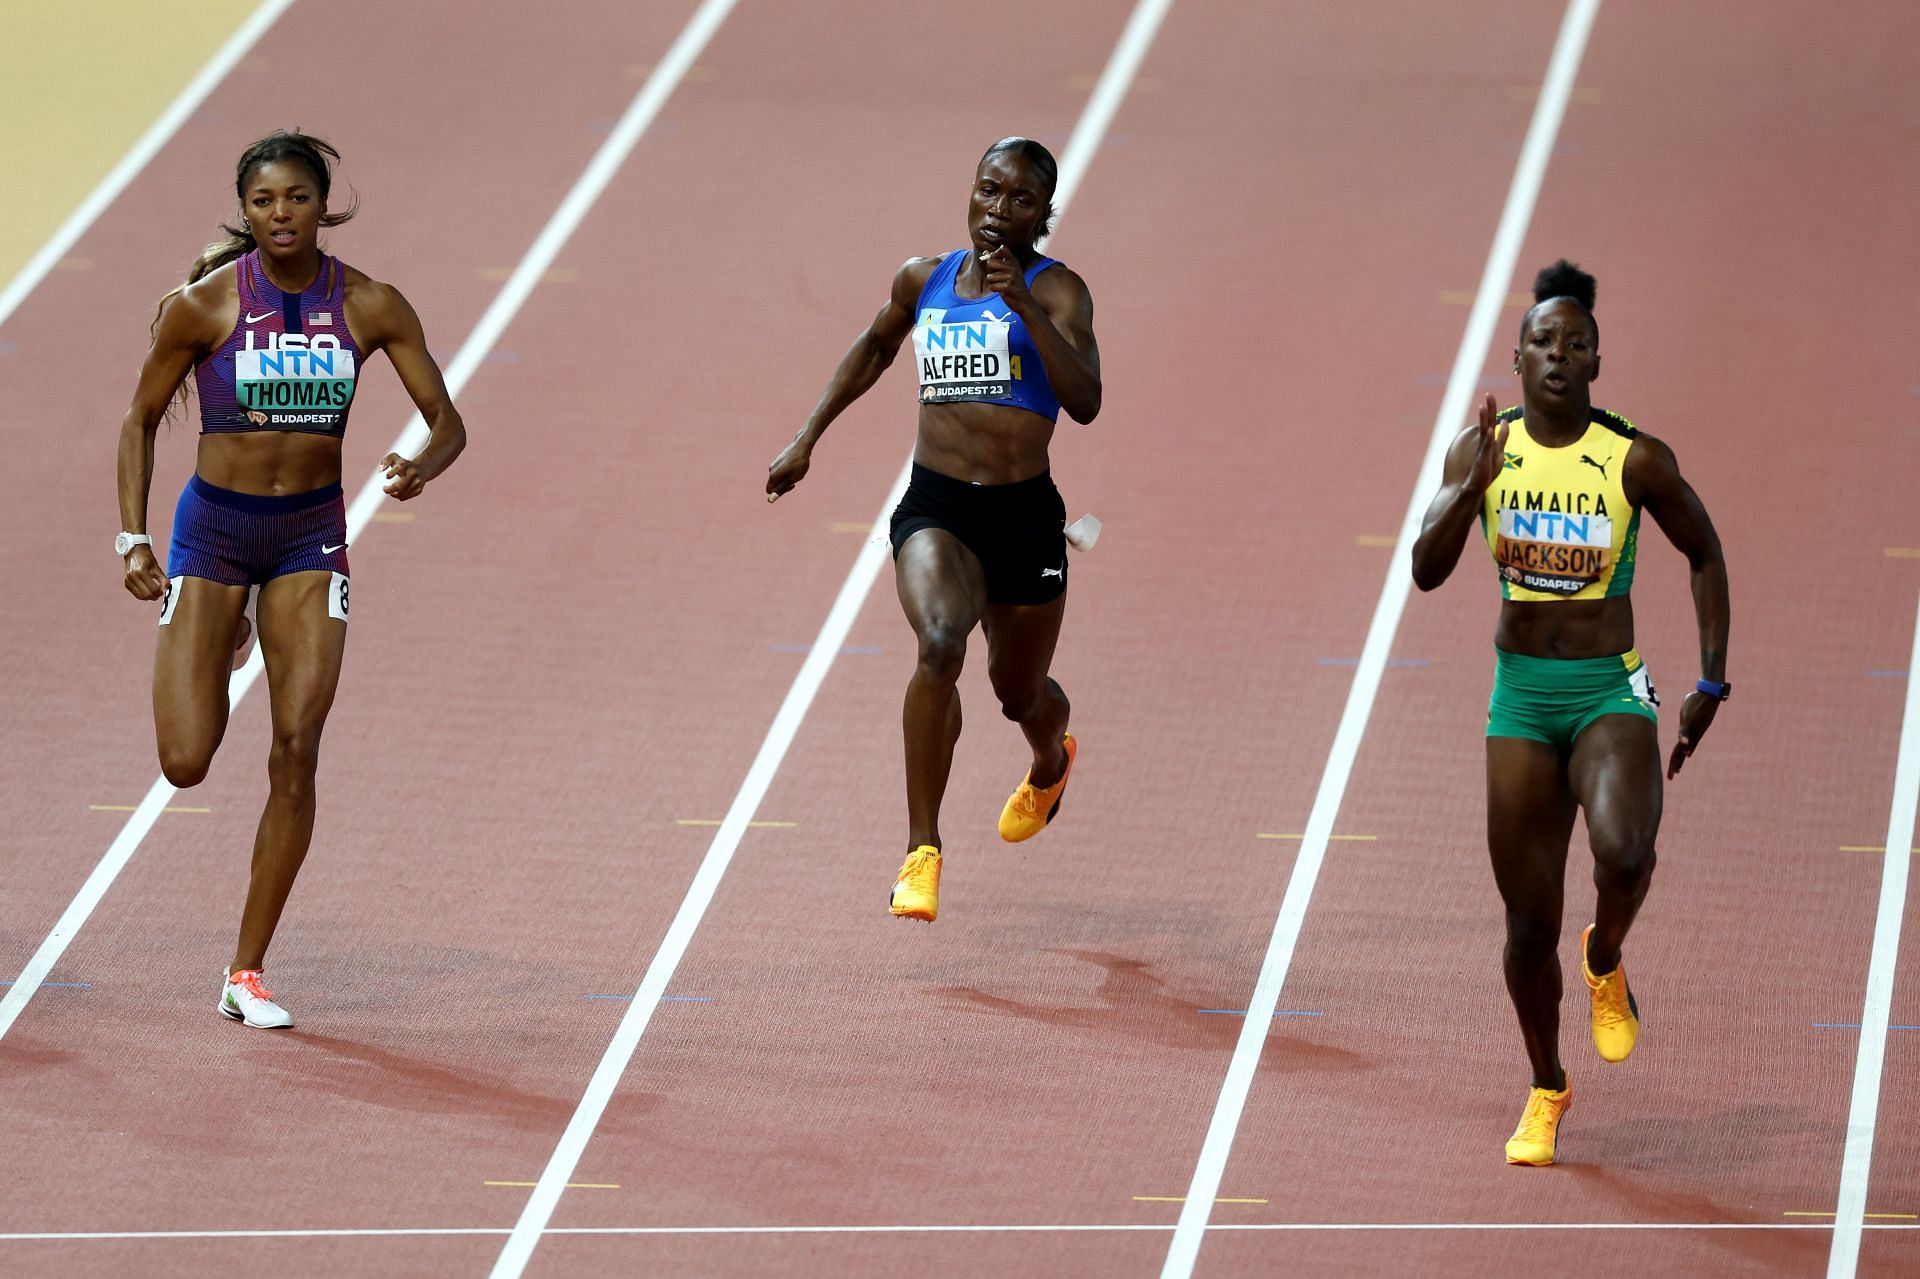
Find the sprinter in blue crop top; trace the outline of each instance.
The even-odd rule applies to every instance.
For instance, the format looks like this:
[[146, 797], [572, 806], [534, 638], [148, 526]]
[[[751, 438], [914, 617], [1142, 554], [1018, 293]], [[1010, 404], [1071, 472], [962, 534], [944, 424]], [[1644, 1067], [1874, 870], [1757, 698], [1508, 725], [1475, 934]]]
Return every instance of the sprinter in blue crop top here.
[[1079, 276], [1034, 247], [1051, 229], [1058, 166], [1044, 145], [1012, 136], [992, 145], [976, 167], [967, 214], [970, 246], [935, 258], [911, 258], [896, 272], [889, 301], [847, 352], [803, 428], [770, 466], [765, 490], [772, 502], [805, 477], [815, 445], [834, 419], [875, 383], [911, 335], [918, 385], [918, 427], [910, 484], [890, 523], [898, 595], [918, 642], [918, 661], [906, 692], [904, 714], [909, 850], [890, 897], [892, 914], [931, 921], [936, 917], [943, 844], [937, 821], [962, 718], [956, 685], [970, 632], [981, 624], [987, 637], [989, 678], [1006, 717], [1018, 723], [1032, 752], [1032, 766], [999, 817], [1001, 838], [1018, 842], [1039, 833], [1056, 814], [1076, 755], [1067, 697], [1048, 673], [1064, 610], [1067, 573], [1064, 506], [1049, 474], [1048, 448], [1059, 411], [1089, 424], [1101, 408], [1101, 380], [1089, 290]]

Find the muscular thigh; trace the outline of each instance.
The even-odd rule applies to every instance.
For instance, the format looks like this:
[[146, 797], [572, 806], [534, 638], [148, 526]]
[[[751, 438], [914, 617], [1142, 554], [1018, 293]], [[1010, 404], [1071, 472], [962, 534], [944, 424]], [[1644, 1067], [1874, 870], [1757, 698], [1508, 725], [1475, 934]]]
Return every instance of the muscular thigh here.
[[236, 632], [249, 589], [198, 577], [184, 576], [170, 579], [162, 604], [154, 673], [154, 696], [157, 725], [161, 734], [215, 730], [224, 723], [228, 680]]
[[345, 650], [347, 587], [340, 575], [325, 570], [289, 574], [272, 580], [261, 589], [258, 613], [260, 642], [268, 676], [273, 717], [276, 727], [287, 727], [325, 717], [334, 697]]
[[1026, 685], [1037, 685], [1046, 678], [1057, 642], [1064, 613], [1065, 595], [1050, 602], [1034, 605], [990, 604], [985, 611], [983, 621], [988, 644], [989, 677], [995, 689], [1004, 695]]
[[1551, 913], [1558, 918], [1568, 845], [1575, 816], [1575, 798], [1567, 780], [1564, 761], [1556, 747], [1530, 738], [1487, 737], [1488, 843], [1497, 884], [1508, 907]]
[[1570, 784], [1586, 816], [1589, 832], [1597, 846], [1613, 847], [1650, 843], [1657, 832], [1663, 804], [1663, 777], [1655, 722], [1636, 714], [1610, 714], [1592, 721], [1575, 742], [1569, 767]]
[[896, 557], [896, 585], [903, 610], [917, 634], [925, 635], [934, 630], [970, 632], [986, 608], [986, 590], [983, 570], [978, 559], [951, 533], [941, 528], [923, 528], [906, 538]]

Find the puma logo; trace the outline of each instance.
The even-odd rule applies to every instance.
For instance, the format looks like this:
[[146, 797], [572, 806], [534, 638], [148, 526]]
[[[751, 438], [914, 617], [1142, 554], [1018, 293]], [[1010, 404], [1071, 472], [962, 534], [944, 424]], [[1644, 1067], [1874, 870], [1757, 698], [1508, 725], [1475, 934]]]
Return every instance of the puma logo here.
[[1606, 467], [1612, 461], [1611, 457], [1604, 462], [1597, 462], [1583, 453], [1579, 460], [1584, 463], [1591, 466], [1600, 471], [1603, 479], [1607, 478], [1607, 474]]
[[1040, 572], [1041, 578], [1052, 577], [1056, 577], [1064, 580], [1064, 562], [1061, 567], [1056, 569], [1043, 568]]

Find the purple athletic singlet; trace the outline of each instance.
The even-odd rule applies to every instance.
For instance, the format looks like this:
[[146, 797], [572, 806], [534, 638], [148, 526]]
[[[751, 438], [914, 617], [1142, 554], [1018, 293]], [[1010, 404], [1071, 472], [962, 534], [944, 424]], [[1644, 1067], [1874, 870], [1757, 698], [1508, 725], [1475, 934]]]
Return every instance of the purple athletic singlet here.
[[215, 352], [199, 363], [195, 371], [203, 434], [275, 430], [343, 436], [362, 355], [348, 330], [344, 313], [344, 267], [337, 258], [322, 254], [314, 282], [301, 294], [285, 293], [267, 278], [255, 249], [235, 262], [239, 312], [234, 330]]

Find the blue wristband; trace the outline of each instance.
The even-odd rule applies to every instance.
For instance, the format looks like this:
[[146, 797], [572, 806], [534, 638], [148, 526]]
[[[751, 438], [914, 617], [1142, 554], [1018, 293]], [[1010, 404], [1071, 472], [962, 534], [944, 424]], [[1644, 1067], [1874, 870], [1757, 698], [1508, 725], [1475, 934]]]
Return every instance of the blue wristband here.
[[1730, 682], [1717, 683], [1703, 678], [1696, 681], [1696, 690], [1701, 693], [1722, 702], [1727, 701], [1730, 697], [1732, 687]]

